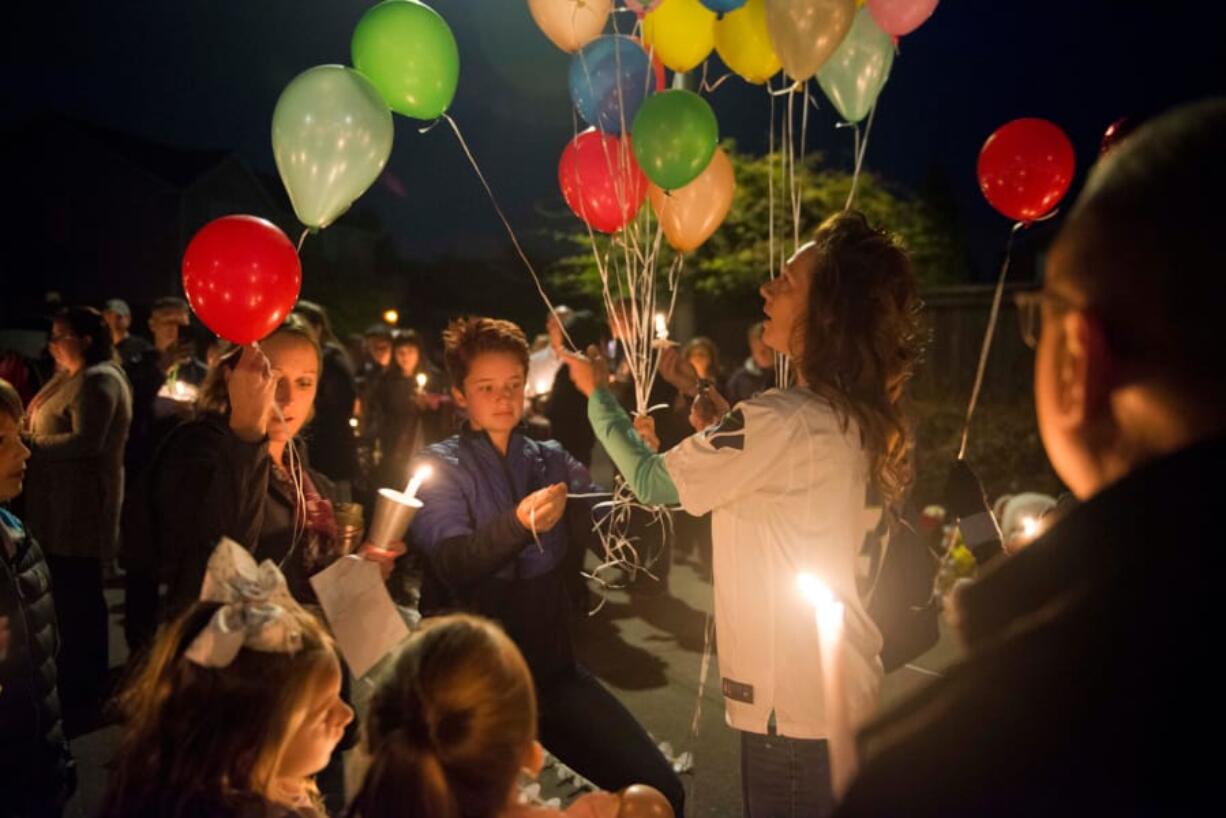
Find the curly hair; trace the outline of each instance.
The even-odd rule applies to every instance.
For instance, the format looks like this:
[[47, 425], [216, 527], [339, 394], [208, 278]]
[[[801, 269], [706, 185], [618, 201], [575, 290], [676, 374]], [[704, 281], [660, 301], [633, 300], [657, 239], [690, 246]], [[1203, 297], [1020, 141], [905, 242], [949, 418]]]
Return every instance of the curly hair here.
[[529, 346], [525, 335], [521, 328], [510, 321], [485, 317], [467, 317], [453, 320], [443, 333], [445, 366], [453, 385], [462, 390], [473, 360], [480, 354], [491, 352], [504, 352], [518, 358], [526, 373], [529, 360]]
[[924, 345], [919, 323], [921, 305], [915, 277], [905, 251], [894, 235], [872, 227], [863, 214], [849, 210], [827, 218], [815, 232], [811, 249], [815, 254], [801, 352], [796, 363], [810, 389], [829, 402], [844, 422], [855, 419], [870, 459], [870, 477], [890, 505], [900, 504], [913, 479], [909, 456], [913, 435], [901, 402], [905, 386], [914, 373]]

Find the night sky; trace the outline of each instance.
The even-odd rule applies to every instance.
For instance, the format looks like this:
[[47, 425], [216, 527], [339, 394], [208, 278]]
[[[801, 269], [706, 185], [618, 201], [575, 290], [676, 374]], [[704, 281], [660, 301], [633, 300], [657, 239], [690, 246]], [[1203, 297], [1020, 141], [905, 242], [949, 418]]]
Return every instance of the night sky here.
[[[1009, 227], [978, 194], [973, 170], [979, 147], [993, 128], [1017, 116], [1045, 116], [1065, 127], [1077, 148], [1079, 185], [1105, 127], [1120, 116], [1144, 116], [1184, 100], [1226, 91], [1226, 11], [1217, 3], [1106, 0], [944, 0], [929, 23], [904, 40], [879, 106], [867, 160], [868, 168], [915, 190], [937, 179], [951, 188], [973, 252], [976, 274], [984, 276]], [[297, 73], [316, 64], [348, 61], [351, 28], [370, 3], [358, 0], [125, 0], [24, 3], [11, 6], [0, 127], [45, 111], [60, 113], [178, 146], [233, 149], [258, 170], [273, 171], [269, 132], [272, 111], [281, 89]], [[570, 224], [556, 184], [556, 159], [574, 129], [566, 83], [568, 59], [536, 30], [523, 0], [433, 0], [456, 34], [461, 52], [460, 84], [452, 110], [514, 225], [526, 235]], [[419, 134], [420, 123], [399, 117], [388, 180], [380, 180], [358, 205], [373, 209], [406, 258], [506, 255], [506, 236], [448, 127]], [[724, 134], [752, 151], [764, 151], [769, 130], [766, 92], [734, 78], [709, 95]], [[849, 165], [850, 132], [835, 129], [831, 106], [826, 101], [810, 124], [810, 144], [835, 164]], [[718, 78], [725, 70], [713, 54], [708, 75]], [[634, 19], [618, 14], [623, 31]]]

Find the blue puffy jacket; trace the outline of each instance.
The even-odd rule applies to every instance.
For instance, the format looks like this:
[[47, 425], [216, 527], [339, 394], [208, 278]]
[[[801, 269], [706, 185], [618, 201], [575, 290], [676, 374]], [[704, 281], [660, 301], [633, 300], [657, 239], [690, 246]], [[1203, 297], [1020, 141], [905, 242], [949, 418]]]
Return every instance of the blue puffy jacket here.
[[592, 498], [570, 499], [565, 517], [549, 531], [538, 533], [539, 545], [515, 517], [516, 506], [528, 494], [558, 482], [566, 483], [571, 494], [599, 493], [586, 468], [554, 441], [535, 441], [516, 429], [511, 438], [505, 458], [497, 451], [487, 434], [466, 428], [460, 434], [426, 448], [417, 461], [432, 464], [435, 473], [418, 492], [424, 506], [416, 513], [410, 531], [411, 543], [427, 557], [427, 569], [422, 591], [422, 612], [428, 615], [451, 610], [469, 610], [499, 621], [524, 654], [538, 681], [574, 663], [570, 632], [570, 609], [563, 573], [564, 559], [573, 538], [580, 538], [586, 546], [592, 544]]

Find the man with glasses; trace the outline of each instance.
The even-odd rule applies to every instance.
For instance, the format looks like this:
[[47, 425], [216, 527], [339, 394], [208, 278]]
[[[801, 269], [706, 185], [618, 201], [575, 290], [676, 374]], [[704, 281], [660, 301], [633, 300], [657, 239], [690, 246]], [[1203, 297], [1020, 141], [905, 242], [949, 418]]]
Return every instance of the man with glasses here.
[[955, 599], [967, 657], [933, 685], [861, 733], [862, 771], [842, 805], [839, 815], [969, 816], [1195, 814], [1217, 801], [1217, 765], [1197, 741], [1212, 736], [1220, 685], [1211, 671], [1219, 657], [1223, 536], [1211, 523], [1226, 472], [1226, 360], [1220, 315], [1226, 302], [1226, 245], [1219, 236], [1226, 218], [1226, 98], [1181, 107], [1139, 128], [1096, 166], [1050, 253], [1044, 289], [1037, 299], [1035, 398], [1040, 434], [1053, 467], [1081, 502], [1028, 548], [994, 566]]

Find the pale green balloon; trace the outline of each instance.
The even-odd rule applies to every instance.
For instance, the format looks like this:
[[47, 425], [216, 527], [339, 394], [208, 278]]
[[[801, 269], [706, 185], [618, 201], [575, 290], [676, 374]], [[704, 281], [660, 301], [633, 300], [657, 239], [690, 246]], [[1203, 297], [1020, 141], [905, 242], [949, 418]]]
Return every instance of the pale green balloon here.
[[889, 75], [895, 53], [893, 38], [881, 30], [866, 7], [859, 10], [846, 37], [817, 73], [818, 82], [825, 94], [846, 121], [854, 123], [863, 120], [875, 103]]
[[379, 177], [390, 155], [394, 132], [391, 112], [374, 85], [357, 71], [341, 65], [321, 65], [299, 74], [284, 89], [273, 112], [272, 141], [275, 161], [297, 217], [307, 227], [318, 229], [331, 225]]

